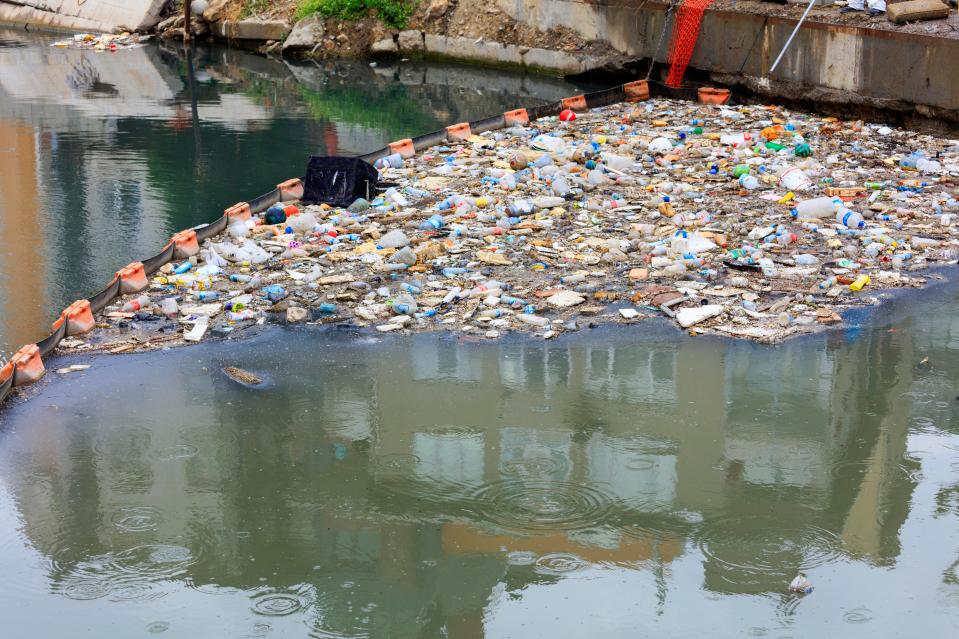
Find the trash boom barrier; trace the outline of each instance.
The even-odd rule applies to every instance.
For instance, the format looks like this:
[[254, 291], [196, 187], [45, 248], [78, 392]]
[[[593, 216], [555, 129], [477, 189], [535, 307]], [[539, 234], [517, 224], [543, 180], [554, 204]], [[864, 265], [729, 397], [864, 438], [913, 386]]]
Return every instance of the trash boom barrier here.
[[[279, 202], [302, 198], [304, 178], [293, 178], [278, 185], [272, 190], [247, 202], [240, 202], [228, 208], [215, 221], [176, 233], [157, 255], [129, 265], [117, 271], [113, 279], [103, 290], [84, 300], [77, 300], [64, 309], [53, 325], [51, 334], [37, 343], [23, 346], [0, 369], [0, 406], [16, 387], [28, 385], [40, 379], [45, 373], [44, 359], [50, 355], [65, 337], [86, 333], [95, 326], [94, 317], [119, 296], [144, 290], [149, 286], [149, 277], [170, 261], [197, 254], [200, 244], [224, 231], [232, 221], [245, 220]], [[646, 101], [650, 97], [648, 81], [639, 80], [605, 90], [569, 97], [556, 102], [512, 110], [496, 116], [452, 125], [442, 130], [394, 142], [381, 149], [359, 156], [361, 160], [371, 163], [397, 152], [405, 158], [414, 157], [417, 152], [445, 143], [466, 140], [472, 135], [508, 127], [525, 125], [540, 118], [556, 116], [565, 109], [580, 111], [626, 102]]]

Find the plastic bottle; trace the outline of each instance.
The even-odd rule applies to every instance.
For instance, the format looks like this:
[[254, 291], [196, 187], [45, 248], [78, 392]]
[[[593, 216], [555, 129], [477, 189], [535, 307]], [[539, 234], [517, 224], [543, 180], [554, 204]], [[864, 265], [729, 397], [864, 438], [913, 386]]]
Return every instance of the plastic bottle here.
[[794, 257], [794, 261], [797, 266], [809, 266], [817, 264], [819, 260], [815, 255], [809, 254], [799, 254]]
[[603, 163], [608, 167], [616, 171], [624, 172], [632, 168], [633, 164], [633, 160], [627, 157], [607, 153], [603, 153]]
[[462, 291], [461, 287], [456, 286], [452, 288], [444, 297], [441, 303], [443, 305], [447, 305], [453, 302], [459, 296]]
[[147, 307], [150, 303], [150, 298], [146, 295], [142, 295], [125, 303], [121, 310], [124, 312], [135, 312]]
[[768, 258], [761, 258], [758, 263], [765, 277], [777, 277], [778, 271], [773, 262]]
[[443, 227], [445, 223], [443, 216], [438, 214], [435, 214], [420, 224], [419, 228], [423, 230], [437, 230]]
[[847, 208], [843, 202], [837, 198], [836, 201], [836, 221], [840, 224], [852, 229], [860, 229], [865, 227], [865, 223], [861, 215]]
[[869, 276], [865, 274], [860, 274], [853, 283], [849, 285], [850, 290], [854, 291], [858, 291], [862, 290], [865, 286], [869, 284], [871, 280]]
[[394, 299], [391, 306], [394, 313], [398, 315], [411, 315], [417, 311], [417, 303], [413, 297], [407, 294], [401, 294]]
[[410, 242], [409, 239], [404, 232], [398, 229], [395, 229], [380, 237], [377, 241], [377, 246], [385, 249], [388, 248], [399, 248], [407, 246]]
[[906, 170], [916, 170], [918, 161], [925, 156], [920, 152], [914, 152], [909, 155], [901, 159], [899, 163], [900, 167]]
[[404, 164], [404, 159], [399, 153], [395, 153], [379, 159], [374, 164], [375, 168], [382, 170], [388, 168], [401, 168]]
[[569, 185], [565, 175], [559, 175], [554, 177], [551, 186], [552, 191], [555, 196], [563, 198], [569, 193]]
[[777, 232], [776, 241], [779, 245], [783, 246], [787, 245], [792, 244], [798, 241], [798, 237], [795, 233], [785, 230], [786, 231]]
[[533, 204], [528, 200], [516, 200], [508, 205], [508, 210], [510, 214], [517, 216], [529, 215], [533, 213]]
[[935, 239], [916, 236], [909, 237], [909, 244], [915, 248], [927, 248], [940, 246], [940, 241]]
[[802, 220], [807, 219], [820, 219], [830, 217], [835, 214], [836, 205], [833, 198], [829, 197], [819, 197], [797, 203], [796, 207], [792, 209], [791, 213], [793, 218]]
[[739, 182], [742, 187], [747, 190], [753, 190], [757, 189], [760, 185], [759, 179], [749, 174], [744, 174], [739, 178]]
[[219, 299], [220, 295], [218, 291], [195, 291], [191, 294], [198, 300], [202, 302], [209, 301], [213, 301]]
[[819, 283], [818, 287], [821, 289], [829, 289], [836, 285], [838, 280], [835, 276], [832, 276]]
[[549, 323], [548, 318], [524, 312], [524, 313], [515, 316], [517, 319], [527, 324], [539, 327], [546, 327]]
[[586, 280], [586, 275], [582, 274], [572, 274], [574, 275], [564, 276], [560, 278], [560, 279], [563, 284], [574, 284], [582, 282]]

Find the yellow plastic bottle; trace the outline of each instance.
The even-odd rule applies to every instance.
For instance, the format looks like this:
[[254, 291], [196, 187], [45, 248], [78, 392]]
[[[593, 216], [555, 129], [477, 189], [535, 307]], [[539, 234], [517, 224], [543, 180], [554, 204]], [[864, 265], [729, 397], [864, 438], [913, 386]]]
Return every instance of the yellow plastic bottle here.
[[865, 274], [860, 274], [856, 279], [849, 287], [853, 291], [858, 291], [862, 290], [865, 286], [869, 284], [871, 280], [869, 276]]

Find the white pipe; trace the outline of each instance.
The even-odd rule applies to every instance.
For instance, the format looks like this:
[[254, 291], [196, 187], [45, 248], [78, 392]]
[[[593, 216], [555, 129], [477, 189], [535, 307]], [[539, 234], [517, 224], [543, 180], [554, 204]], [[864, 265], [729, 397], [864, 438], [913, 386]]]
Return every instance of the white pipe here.
[[806, 9], [800, 20], [795, 27], [777, 58], [770, 69], [767, 75], [771, 75], [775, 70], [782, 58], [784, 54], [789, 47], [794, 37], [800, 28], [816, 1], [817, 0], [810, 0], [809, 4]]

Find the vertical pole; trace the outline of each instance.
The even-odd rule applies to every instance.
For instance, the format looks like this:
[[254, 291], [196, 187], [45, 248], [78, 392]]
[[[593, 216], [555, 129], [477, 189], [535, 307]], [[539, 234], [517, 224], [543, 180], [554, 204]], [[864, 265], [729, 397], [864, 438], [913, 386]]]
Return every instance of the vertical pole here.
[[192, 39], [191, 0], [184, 0], [184, 42], [188, 44], [190, 43]]

